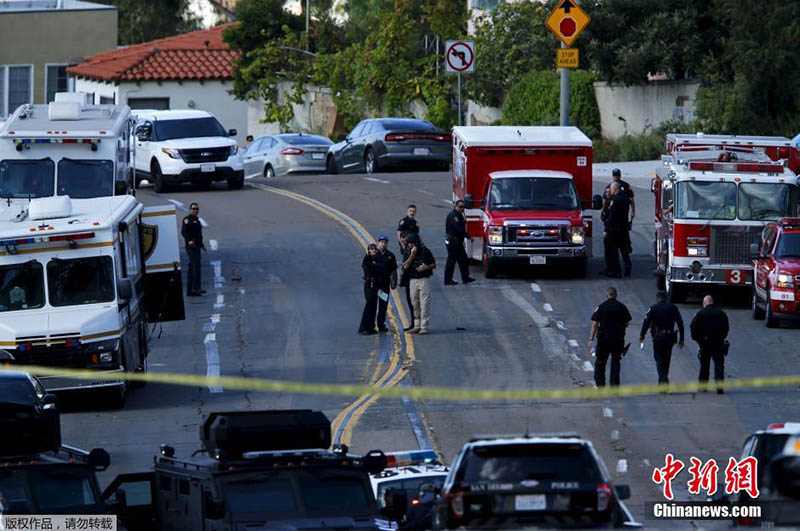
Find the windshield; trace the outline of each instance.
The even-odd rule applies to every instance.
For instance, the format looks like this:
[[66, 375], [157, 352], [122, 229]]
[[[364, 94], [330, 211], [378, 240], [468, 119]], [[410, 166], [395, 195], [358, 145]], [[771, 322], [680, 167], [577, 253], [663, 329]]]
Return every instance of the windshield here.
[[154, 140], [160, 141], [185, 138], [214, 137], [227, 136], [226, 132], [216, 118], [210, 117], [205, 118], [200, 118], [176, 120], [166, 120], [153, 122]]
[[736, 216], [736, 183], [727, 182], [684, 181], [677, 184], [676, 193], [676, 201], [677, 205], [675, 217], [687, 219], [716, 219], [733, 220]]
[[93, 487], [90, 470], [74, 466], [48, 466], [23, 469], [0, 469], [0, 507], [5, 503], [8, 514], [95, 514], [101, 512], [103, 508]]
[[782, 217], [795, 216], [797, 207], [797, 189], [794, 185], [763, 183], [741, 183], [738, 190], [739, 212], [739, 220], [776, 220]]
[[64, 158], [58, 162], [58, 195], [65, 195], [71, 198], [88, 198], [112, 196], [114, 191], [114, 163], [109, 160], [75, 160]]
[[107, 256], [70, 259], [53, 259], [47, 265], [47, 276], [49, 300], [52, 306], [65, 306], [109, 302], [113, 301], [115, 297], [114, 291], [113, 266], [111, 257]]
[[432, 123], [423, 120], [405, 119], [383, 119], [378, 121], [386, 131], [401, 130], [426, 130], [435, 131], [436, 127]]
[[411, 500], [418, 497], [421, 485], [429, 484], [441, 488], [447, 475], [443, 474], [439, 476], [431, 476], [383, 482], [379, 485], [377, 493], [377, 501], [380, 507], [385, 507], [386, 503], [385, 498], [385, 493], [387, 489], [402, 489], [406, 491], [407, 498]]
[[50, 158], [38, 160], [6, 160], [0, 161], [0, 197], [7, 198], [32, 198], [49, 197], [54, 195], [54, 163]]
[[571, 180], [558, 178], [535, 178], [501, 178], [493, 181], [489, 195], [489, 210], [573, 210], [578, 208], [578, 197]]
[[38, 261], [30, 261], [22, 264], [0, 266], [0, 312], [41, 308], [44, 304], [44, 292], [43, 267]]
[[463, 476], [460, 480], [469, 483], [489, 481], [517, 482], [530, 479], [539, 480], [563, 480], [587, 482], [596, 482], [600, 480], [598, 469], [588, 449], [581, 445], [555, 444], [517, 445], [475, 447], [467, 457], [466, 466], [458, 473]]
[[781, 236], [775, 249], [774, 256], [777, 258], [800, 258], [800, 233], [790, 233], [784, 232]]

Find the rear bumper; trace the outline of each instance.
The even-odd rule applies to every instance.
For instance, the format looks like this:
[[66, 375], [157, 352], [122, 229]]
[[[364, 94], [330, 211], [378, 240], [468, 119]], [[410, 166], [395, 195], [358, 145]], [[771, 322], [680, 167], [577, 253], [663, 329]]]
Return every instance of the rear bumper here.
[[545, 257], [545, 262], [565, 260], [584, 259], [587, 257], [587, 249], [585, 245], [560, 246], [536, 247], [493, 246], [489, 245], [487, 250], [490, 258], [503, 261], [523, 263], [531, 263], [531, 257]]
[[288, 164], [281, 168], [281, 174], [311, 173], [324, 173], [326, 170], [326, 160], [319, 161], [298, 163]]
[[444, 151], [430, 149], [429, 153], [425, 155], [415, 155], [412, 148], [405, 148], [402, 150], [395, 148], [378, 157], [379, 163], [383, 165], [420, 164], [433, 164], [450, 163], [452, 158], [452, 153], [448, 144], [448, 149]]
[[[83, 379], [61, 376], [40, 376], [39, 379], [48, 391], [66, 391], [113, 388], [125, 385], [122, 379], [118, 380], [112, 379]], [[104, 371], [97, 371], [106, 374], [117, 374], [121, 375], [125, 372], [121, 366], [120, 368]]]

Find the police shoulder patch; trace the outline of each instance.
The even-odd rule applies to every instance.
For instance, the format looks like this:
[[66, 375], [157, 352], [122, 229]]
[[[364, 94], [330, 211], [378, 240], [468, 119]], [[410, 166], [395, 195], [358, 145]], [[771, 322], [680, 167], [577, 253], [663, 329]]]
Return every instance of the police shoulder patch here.
[[188, 224], [189, 222], [188, 218], [184, 218], [183, 222], [185, 223], [183, 224]]

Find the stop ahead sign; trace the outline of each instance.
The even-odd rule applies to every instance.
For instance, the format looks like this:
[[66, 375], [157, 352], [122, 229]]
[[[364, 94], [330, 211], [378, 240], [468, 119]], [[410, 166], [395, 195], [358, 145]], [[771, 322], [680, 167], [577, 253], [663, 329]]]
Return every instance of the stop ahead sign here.
[[589, 17], [574, 0], [561, 0], [553, 11], [546, 20], [546, 25], [566, 46], [570, 46], [577, 37], [590, 21]]

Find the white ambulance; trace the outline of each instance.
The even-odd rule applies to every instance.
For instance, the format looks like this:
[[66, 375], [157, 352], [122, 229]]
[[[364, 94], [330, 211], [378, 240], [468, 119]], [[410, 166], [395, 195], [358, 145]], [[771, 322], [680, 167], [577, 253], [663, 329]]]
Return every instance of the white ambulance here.
[[122, 195], [132, 192], [132, 170], [131, 137], [134, 125], [128, 105], [89, 104], [90, 95], [83, 93], [57, 93], [54, 102], [47, 105], [26, 104], [19, 107], [0, 128], [0, 208], [10, 208], [14, 202], [22, 202], [41, 197], [66, 196], [74, 199]]
[[[148, 339], [147, 323], [184, 319], [177, 229], [174, 206], [145, 207], [130, 195], [86, 199], [72, 199], [60, 196], [33, 199], [17, 210], [0, 213], [0, 363], [77, 368], [118, 373], [147, 370]], [[112, 404], [122, 408], [129, 387], [124, 380], [93, 380], [48, 376], [43, 374], [40, 379], [48, 391], [65, 391], [97, 388], [106, 391]]]

